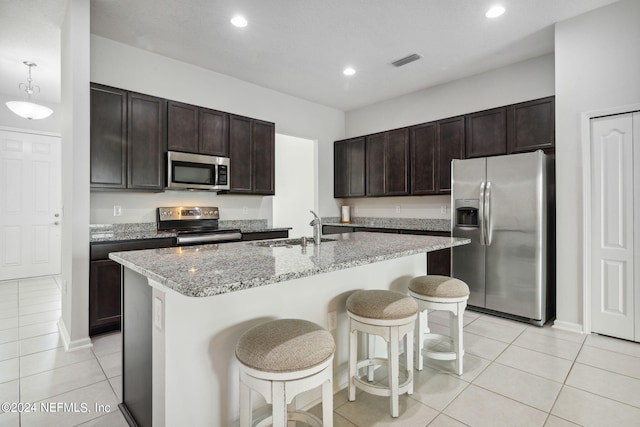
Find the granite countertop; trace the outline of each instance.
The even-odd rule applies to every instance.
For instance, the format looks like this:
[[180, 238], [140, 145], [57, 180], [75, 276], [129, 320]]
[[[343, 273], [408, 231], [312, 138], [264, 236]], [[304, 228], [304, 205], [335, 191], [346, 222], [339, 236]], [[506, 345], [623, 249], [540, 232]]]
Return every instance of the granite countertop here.
[[[154, 239], [159, 238], [176, 237], [176, 232], [157, 231], [157, 226], [155, 222], [153, 223], [134, 223], [112, 224], [94, 224], [90, 225], [90, 242], [105, 242], [131, 240]], [[269, 227], [266, 220], [219, 220], [219, 229], [239, 229], [243, 233], [267, 232], [272, 231], [286, 231], [291, 229], [291, 227]]]
[[292, 243], [293, 239], [279, 239], [266, 242], [242, 242], [110, 253], [109, 258], [157, 282], [186, 296], [199, 297], [212, 296], [348, 268], [470, 243], [468, 239], [446, 237], [372, 233], [362, 232], [331, 235], [331, 241], [325, 241], [319, 246], [309, 245], [305, 247], [293, 244], [271, 247], [266, 245]]
[[322, 219], [323, 225], [340, 226], [352, 227], [356, 228], [361, 227], [386, 228], [391, 229], [429, 231], [447, 232], [451, 232], [451, 221], [448, 219], [432, 219], [410, 218], [390, 218], [368, 217], [352, 217], [350, 223], [341, 223], [339, 217], [328, 217]]

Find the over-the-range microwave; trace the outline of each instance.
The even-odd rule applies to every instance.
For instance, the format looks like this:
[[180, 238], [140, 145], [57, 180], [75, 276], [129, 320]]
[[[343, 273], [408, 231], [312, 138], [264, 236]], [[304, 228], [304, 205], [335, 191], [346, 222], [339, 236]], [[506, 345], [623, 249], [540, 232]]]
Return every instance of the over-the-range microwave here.
[[185, 189], [208, 190], [218, 191], [230, 189], [229, 180], [229, 158], [198, 154], [169, 151], [167, 155], [167, 189]]

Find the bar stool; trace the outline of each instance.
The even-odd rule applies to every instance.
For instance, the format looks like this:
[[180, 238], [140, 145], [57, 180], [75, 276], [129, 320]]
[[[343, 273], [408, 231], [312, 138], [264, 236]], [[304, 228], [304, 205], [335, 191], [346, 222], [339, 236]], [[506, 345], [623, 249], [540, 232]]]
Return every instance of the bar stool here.
[[[356, 387], [374, 395], [391, 397], [390, 402], [391, 417], [397, 417], [399, 411], [398, 406], [399, 395], [404, 393], [413, 394], [413, 330], [418, 311], [418, 305], [414, 299], [401, 293], [385, 290], [362, 290], [354, 293], [348, 297], [346, 305], [349, 322], [350, 341], [349, 346], [349, 382], [348, 387], [349, 401], [354, 401], [356, 396]], [[373, 341], [369, 334], [381, 336], [387, 343], [388, 353], [387, 359], [373, 357]], [[374, 366], [384, 365], [388, 366], [389, 386], [372, 384], [373, 378]], [[400, 340], [406, 340], [405, 352], [406, 358], [406, 380], [400, 384], [399, 354]], [[364, 333], [367, 341], [367, 346], [365, 359], [359, 361], [357, 354], [358, 332]], [[358, 371], [363, 367], [367, 367], [367, 382], [358, 377]]]
[[[333, 426], [333, 390], [332, 386], [333, 372], [332, 368], [335, 346], [334, 338], [329, 332], [313, 322], [296, 319], [278, 319], [255, 326], [244, 333], [240, 338], [236, 347], [236, 357], [239, 363], [240, 381], [240, 427], [252, 426], [252, 390], [259, 392], [272, 406], [272, 415], [258, 420], [257, 426], [273, 425], [275, 427], [285, 427], [289, 421], [301, 421], [313, 426]], [[310, 390], [322, 386], [322, 420], [309, 413], [295, 409], [295, 396], [304, 391]], [[287, 405], [293, 402], [293, 409], [288, 412]]]
[[[462, 375], [464, 350], [463, 343], [463, 316], [469, 295], [469, 289], [466, 283], [458, 279], [446, 276], [430, 275], [414, 277], [409, 284], [409, 294], [418, 302], [419, 312], [416, 327], [416, 334], [415, 361], [417, 370], [422, 370], [424, 365], [423, 353], [425, 340], [437, 340], [447, 342], [450, 351], [438, 351], [434, 349], [427, 349], [424, 353], [426, 357], [438, 360], [455, 360], [455, 370], [458, 375]], [[443, 310], [449, 312], [449, 336], [438, 334], [430, 333], [428, 326], [428, 319], [427, 314], [428, 310]]]

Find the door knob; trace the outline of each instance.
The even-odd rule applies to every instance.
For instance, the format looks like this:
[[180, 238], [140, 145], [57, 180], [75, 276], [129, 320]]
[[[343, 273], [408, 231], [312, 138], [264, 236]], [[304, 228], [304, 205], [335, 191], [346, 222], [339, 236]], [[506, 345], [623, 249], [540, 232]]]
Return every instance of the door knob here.
[[59, 213], [55, 213], [54, 216], [55, 218], [56, 216], [56, 218], [60, 216], [60, 214]]
[[61, 224], [57, 221], [56, 220], [53, 224], [57, 226], [57, 225]]

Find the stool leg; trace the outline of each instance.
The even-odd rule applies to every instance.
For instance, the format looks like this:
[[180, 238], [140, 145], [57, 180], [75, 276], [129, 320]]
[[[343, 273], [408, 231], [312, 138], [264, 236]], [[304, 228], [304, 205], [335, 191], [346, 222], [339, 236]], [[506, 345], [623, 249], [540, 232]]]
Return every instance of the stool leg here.
[[415, 359], [416, 369], [420, 371], [423, 369], [424, 361], [423, 355], [425, 327], [426, 319], [426, 315], [424, 311], [419, 311], [416, 321], [416, 326], [415, 337], [416, 341], [415, 346]]
[[461, 309], [461, 305], [460, 302], [457, 306], [455, 317], [455, 324], [453, 332], [454, 342], [454, 350], [456, 354], [456, 371], [457, 375], [463, 375], [463, 359], [464, 355], [463, 338], [463, 313]]
[[[365, 334], [366, 338], [367, 354], [365, 359], [370, 359], [375, 357], [375, 338], [369, 334]], [[370, 364], [367, 368], [367, 378], [369, 382], [374, 382], [374, 365]]]
[[357, 355], [357, 331], [353, 329], [351, 325], [350, 326], [349, 354], [348, 368], [349, 366], [348, 400], [353, 401], [355, 400], [356, 392], [354, 381], [356, 375]]
[[322, 384], [322, 406], [323, 416], [322, 420], [323, 424], [323, 427], [333, 427], [333, 394], [332, 379], [330, 379]]
[[250, 427], [252, 423], [252, 402], [251, 391], [250, 387], [241, 380], [240, 381], [240, 427]]
[[413, 347], [414, 345], [413, 340], [413, 336], [412, 332], [408, 332], [405, 336], [406, 344], [405, 348], [406, 360], [406, 367], [407, 379], [411, 381], [410, 386], [408, 390], [408, 394], [413, 394], [413, 382], [412, 378], [413, 374], [413, 367], [414, 363], [413, 358]]
[[390, 339], [388, 343], [388, 354], [389, 381], [391, 389], [391, 417], [398, 417], [399, 409], [398, 405], [399, 395], [399, 327], [390, 327]]
[[280, 381], [272, 381], [272, 417], [273, 427], [284, 427], [287, 422], [287, 408], [285, 392], [285, 383]]

